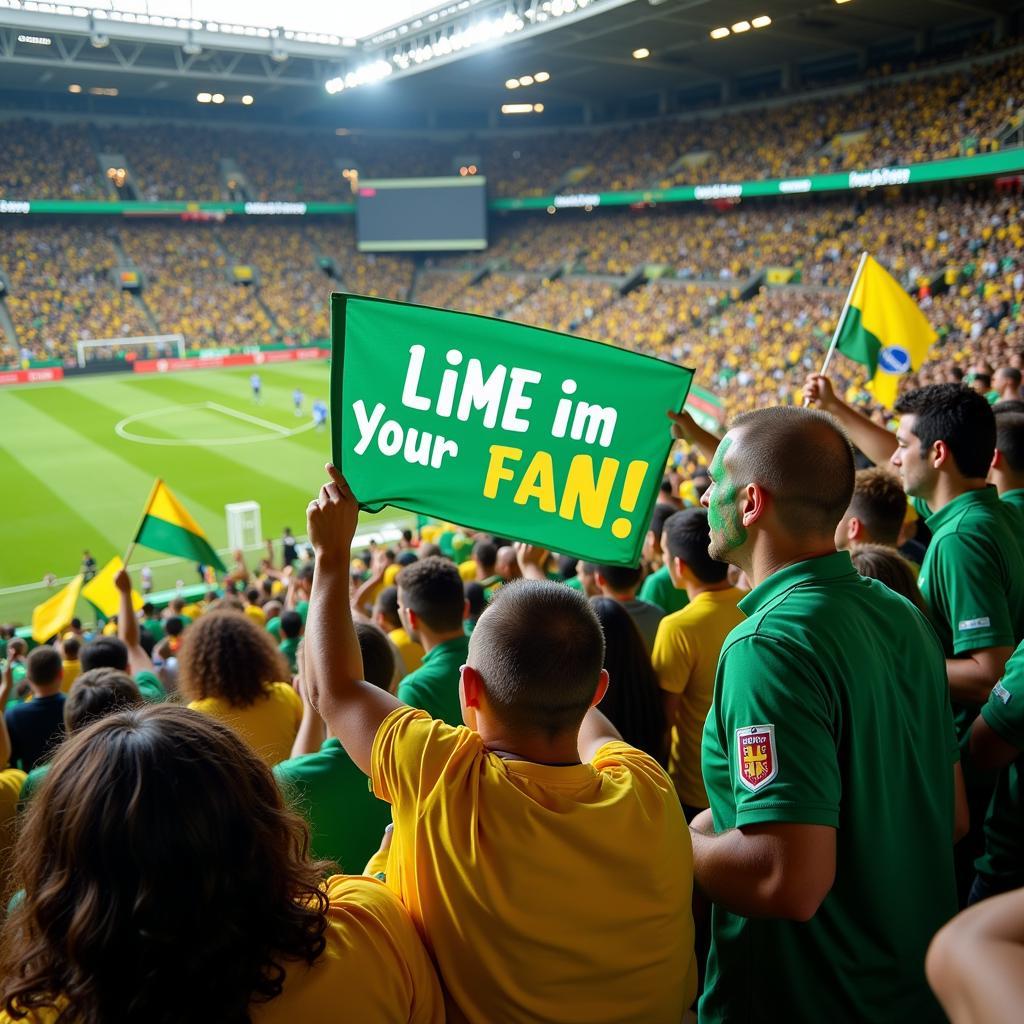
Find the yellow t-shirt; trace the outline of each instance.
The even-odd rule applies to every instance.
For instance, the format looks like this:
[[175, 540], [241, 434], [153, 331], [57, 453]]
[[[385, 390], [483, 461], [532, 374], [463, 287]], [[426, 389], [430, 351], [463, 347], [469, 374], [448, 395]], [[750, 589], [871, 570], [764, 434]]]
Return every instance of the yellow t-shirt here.
[[184, 606], [182, 610], [182, 613], [194, 622], [196, 620], [204, 613], [204, 607], [198, 603], [191, 603]]
[[371, 756], [373, 792], [393, 805], [394, 837], [387, 864], [387, 882], [410, 912], [438, 968], [449, 1005], [449, 1019], [479, 1024], [524, 1024], [544, 1020], [568, 1024], [620, 1024], [624, 1021], [678, 1023], [696, 992], [696, 970], [691, 909], [692, 849], [681, 809], [668, 777], [651, 757], [621, 742], [604, 745], [590, 764], [560, 767], [504, 759], [485, 750], [479, 735], [465, 727], [451, 727], [416, 709], [402, 706], [385, 719], [375, 737]]
[[477, 563], [472, 559], [468, 559], [457, 566], [459, 574], [463, 582], [471, 582], [476, 579]]
[[81, 673], [81, 667], [80, 660], [65, 660], [62, 662], [63, 672], [61, 689], [64, 694], [68, 693], [73, 683]]
[[406, 674], [413, 672], [421, 666], [424, 653], [424, 649], [419, 643], [411, 639], [405, 629], [401, 627], [390, 632], [389, 637], [398, 649], [404, 664]]
[[388, 566], [385, 571], [383, 579], [383, 583], [384, 587], [389, 587], [394, 585], [397, 577], [403, 566], [395, 562]]
[[[325, 953], [311, 966], [288, 962], [282, 993], [269, 1002], [250, 1004], [252, 1024], [329, 1024], [341, 1020], [369, 1024], [444, 1024], [443, 1001], [436, 974], [409, 916], [386, 886], [371, 878], [338, 875], [327, 880], [325, 886], [330, 902]], [[28, 1024], [51, 1024], [58, 1016], [56, 1010], [44, 1010], [25, 1017]], [[14, 1024], [13, 1020], [0, 1010], [0, 1024]]]
[[260, 626], [266, 625], [266, 615], [261, 607], [254, 605], [246, 605], [244, 609], [244, 613]]
[[189, 708], [209, 715], [232, 727], [270, 767], [289, 757], [302, 716], [302, 700], [289, 684], [274, 681], [267, 688], [267, 696], [246, 707], [233, 707], [222, 697], [208, 697], [189, 703]]
[[696, 807], [708, 807], [708, 801], [701, 773], [701, 743], [704, 725], [712, 701], [718, 660], [725, 638], [745, 617], [736, 605], [745, 593], [734, 587], [720, 591], [707, 591], [698, 595], [682, 609], [663, 618], [658, 629], [652, 655], [652, 661], [663, 691], [681, 696], [674, 719], [670, 724], [671, 736], [669, 771], [682, 803]]

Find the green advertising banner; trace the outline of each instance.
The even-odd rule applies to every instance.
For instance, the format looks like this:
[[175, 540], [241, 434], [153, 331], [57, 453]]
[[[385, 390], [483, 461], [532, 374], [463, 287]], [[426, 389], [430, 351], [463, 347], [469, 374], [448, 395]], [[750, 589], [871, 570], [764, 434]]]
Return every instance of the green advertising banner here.
[[687, 368], [578, 337], [486, 317], [361, 296], [333, 294], [331, 402], [333, 457], [363, 507], [376, 511], [386, 504], [603, 564], [636, 565], [672, 442], [666, 410], [683, 408], [694, 372]]

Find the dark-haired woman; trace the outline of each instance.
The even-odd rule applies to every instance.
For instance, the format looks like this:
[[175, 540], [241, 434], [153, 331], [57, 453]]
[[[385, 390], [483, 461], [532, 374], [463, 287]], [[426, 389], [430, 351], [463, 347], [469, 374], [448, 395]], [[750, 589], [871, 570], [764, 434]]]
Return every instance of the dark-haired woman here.
[[288, 758], [302, 718], [302, 701], [288, 681], [291, 677], [287, 664], [268, 633], [243, 614], [233, 610], [220, 610], [207, 613], [188, 629], [178, 656], [179, 690], [192, 708], [228, 724], [255, 750], [269, 767]]
[[335, 876], [320, 886], [322, 866], [308, 861], [308, 836], [303, 821], [286, 809], [268, 768], [233, 731], [210, 718], [177, 706], [163, 705], [116, 713], [71, 737], [59, 751], [26, 816], [13, 872], [25, 895], [0, 932], [0, 1023], [26, 1019], [32, 1024], [305, 1024], [443, 1021], [443, 1008], [436, 976], [410, 920], [393, 893], [372, 878]]
[[627, 743], [648, 753], [664, 766], [667, 762], [667, 730], [659, 682], [644, 641], [630, 615], [618, 601], [605, 597], [591, 598], [591, 604], [601, 624], [606, 643], [604, 665], [609, 674], [609, 688], [599, 708], [615, 725]]

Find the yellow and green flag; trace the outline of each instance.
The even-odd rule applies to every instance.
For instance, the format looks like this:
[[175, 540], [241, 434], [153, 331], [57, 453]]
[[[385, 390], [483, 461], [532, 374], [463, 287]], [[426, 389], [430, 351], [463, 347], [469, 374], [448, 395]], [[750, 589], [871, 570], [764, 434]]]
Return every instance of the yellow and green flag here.
[[79, 574], [61, 590], [33, 609], [31, 626], [33, 640], [40, 645], [63, 631], [71, 622], [74, 617], [75, 607], [83, 584], [83, 575]]
[[[81, 596], [96, 608], [105, 618], [109, 619], [118, 613], [120, 605], [120, 594], [114, 583], [114, 578], [123, 567], [123, 562], [119, 556], [115, 556], [82, 588]], [[133, 607], [137, 612], [142, 606], [143, 598], [133, 589], [131, 593]]]
[[879, 403], [890, 409], [895, 405], [901, 377], [919, 369], [937, 335], [915, 301], [879, 262], [867, 256], [851, 291], [848, 309], [837, 338], [836, 347], [847, 357], [868, 367], [870, 379], [865, 385]]
[[149, 496], [141, 524], [134, 540], [135, 544], [211, 566], [223, 572], [226, 567], [210, 544], [201, 528], [162, 480], [157, 479]]

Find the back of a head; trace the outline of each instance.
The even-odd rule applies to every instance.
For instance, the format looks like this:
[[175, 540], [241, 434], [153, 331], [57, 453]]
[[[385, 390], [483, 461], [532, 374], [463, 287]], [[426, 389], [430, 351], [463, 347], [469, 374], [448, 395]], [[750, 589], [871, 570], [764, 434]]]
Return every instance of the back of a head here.
[[899, 537], [907, 511], [907, 496], [899, 479], [892, 473], [881, 467], [873, 467], [856, 472], [854, 491], [849, 510], [864, 526], [870, 541], [875, 544], [897, 546]]
[[262, 697], [270, 683], [291, 678], [288, 667], [269, 634], [258, 626], [250, 617], [231, 611], [214, 610], [205, 614], [187, 631], [179, 653], [179, 688], [188, 701], [212, 697], [222, 698], [234, 707], [246, 707]]
[[919, 439], [922, 455], [939, 439], [946, 444], [961, 475], [969, 479], [986, 479], [996, 447], [996, 426], [994, 413], [986, 398], [973, 390], [956, 384], [936, 384], [915, 389], [900, 397], [894, 410], [902, 415], [915, 415], [913, 433]]
[[1021, 371], [1017, 368], [1008, 366], [1004, 366], [997, 370], [995, 375], [996, 383], [1001, 386], [1009, 385], [1014, 388], [1020, 388], [1022, 377]]
[[32, 996], [60, 994], [70, 1020], [163, 1024], [195, 1018], [199, 1006], [204, 1020], [244, 1021], [248, 1003], [280, 994], [286, 960], [312, 962], [323, 950], [327, 900], [319, 888], [319, 867], [307, 862], [308, 836], [303, 822], [286, 809], [270, 771], [232, 730], [211, 718], [169, 704], [111, 713], [63, 743], [26, 815], [14, 871], [25, 897], [4, 927], [0, 944], [0, 974], [6, 979], [4, 996], [30, 1006]]
[[[853, 449], [847, 437], [831, 416], [818, 410], [789, 406], [774, 406], [742, 414], [733, 421], [731, 432], [737, 439], [727, 451], [730, 462], [730, 476], [740, 488], [752, 482], [760, 484], [772, 497], [780, 524], [793, 538], [808, 535], [833, 538], [836, 527], [846, 512], [853, 491], [855, 471]], [[715, 480], [716, 489], [723, 481]]]
[[665, 523], [677, 510], [674, 506], [663, 503], [656, 503], [653, 510], [649, 529], [654, 535], [655, 542], [659, 544], [664, 528]]
[[78, 676], [67, 695], [63, 711], [66, 730], [69, 735], [80, 730], [92, 722], [113, 713], [141, 705], [143, 700], [137, 684], [128, 674], [112, 668], [93, 669]]
[[910, 563], [899, 554], [894, 548], [879, 544], [859, 544], [853, 546], [850, 552], [853, 565], [860, 575], [878, 580], [895, 592], [907, 598], [924, 614], [928, 614], [924, 600], [921, 594]]
[[639, 566], [628, 567], [620, 566], [598, 565], [596, 569], [597, 574], [604, 580], [606, 585], [612, 593], [621, 594], [632, 592], [639, 586], [643, 574]]
[[129, 663], [127, 646], [119, 638], [111, 636], [100, 636], [87, 643], [82, 649], [80, 660], [83, 672], [98, 668], [112, 668], [123, 672], [127, 671]]
[[1002, 405], [1011, 403], [1002, 403], [994, 408], [996, 427], [996, 446], [1006, 463], [1007, 468], [1012, 472], [1017, 473], [1024, 471], [1024, 412], [1017, 412], [1003, 409]]
[[363, 663], [363, 678], [368, 682], [384, 690], [390, 690], [395, 668], [395, 661], [391, 645], [383, 632], [376, 626], [370, 623], [357, 622], [355, 628]]
[[258, 605], [260, 601], [261, 595], [259, 589], [252, 587], [246, 591], [246, 600], [253, 605]]
[[398, 612], [398, 587], [393, 585], [380, 590], [374, 603], [374, 612], [381, 615], [393, 628], [398, 628], [401, 624]]
[[280, 626], [282, 635], [286, 638], [291, 639], [298, 638], [302, 632], [303, 626], [302, 616], [297, 612], [293, 610], [289, 610], [282, 613], [280, 617]]
[[605, 641], [604, 668], [609, 672], [609, 686], [599, 708], [618, 729], [625, 741], [663, 762], [665, 754], [666, 722], [658, 679], [643, 639], [631, 616], [619, 602], [607, 597], [593, 597], [589, 601], [600, 624]]
[[62, 659], [56, 649], [50, 646], [41, 646], [34, 649], [29, 653], [26, 664], [27, 676], [31, 683], [41, 686], [49, 686], [59, 681], [63, 670]]
[[479, 570], [487, 575], [493, 575], [495, 569], [498, 549], [490, 539], [480, 539], [473, 546], [473, 557]]
[[707, 512], [702, 508], [690, 508], [675, 513], [666, 521], [663, 532], [670, 557], [682, 560], [701, 583], [714, 584], [723, 582], [727, 578], [728, 564], [712, 558], [709, 553], [710, 531]]
[[401, 594], [403, 605], [415, 613], [422, 622], [432, 631], [438, 633], [456, 631], [462, 626], [465, 601], [462, 580], [454, 563], [439, 557], [428, 557], [401, 569], [396, 579], [397, 587]]
[[468, 614], [470, 618], [474, 620], [478, 619], [485, 609], [487, 605], [487, 601], [486, 592], [481, 583], [474, 581], [467, 581], [464, 586], [465, 599], [468, 605]]
[[557, 582], [520, 580], [501, 587], [471, 634], [468, 663], [481, 674], [489, 706], [509, 729], [522, 734], [541, 734], [550, 737], [576, 730], [593, 699], [604, 660], [604, 641], [599, 622], [584, 595]]
[[184, 624], [183, 619], [176, 615], [168, 618], [164, 623], [164, 630], [166, 635], [172, 637], [176, 637], [181, 635], [184, 629]]
[[81, 650], [82, 644], [81, 640], [75, 635], [71, 635], [62, 641], [62, 646], [65, 659], [69, 661], [73, 661], [77, 660]]

